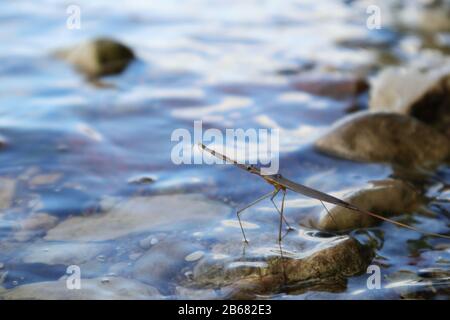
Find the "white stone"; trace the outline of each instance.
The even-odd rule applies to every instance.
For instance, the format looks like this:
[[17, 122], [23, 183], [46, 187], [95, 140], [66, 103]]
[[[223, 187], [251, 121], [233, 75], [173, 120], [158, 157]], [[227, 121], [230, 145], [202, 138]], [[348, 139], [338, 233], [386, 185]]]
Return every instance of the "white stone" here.
[[191, 262], [196, 261], [200, 259], [204, 256], [204, 252], [202, 251], [196, 251], [186, 256], [185, 259], [186, 261]]

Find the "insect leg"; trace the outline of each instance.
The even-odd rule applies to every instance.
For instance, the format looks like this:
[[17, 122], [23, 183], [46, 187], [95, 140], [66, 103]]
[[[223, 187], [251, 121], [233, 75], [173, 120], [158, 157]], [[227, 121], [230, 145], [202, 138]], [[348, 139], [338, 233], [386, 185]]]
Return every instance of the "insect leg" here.
[[[287, 227], [288, 231], [290, 231], [294, 230], [294, 228], [290, 226], [290, 225], [287, 221], [283, 214], [281, 213], [280, 209], [279, 209], [274, 201], [275, 196], [277, 195], [280, 189], [278, 189], [278, 191], [271, 197], [271, 201], [278, 212], [282, 218], [285, 223]], [[283, 201], [284, 202], [285, 191], [284, 190]]]
[[286, 192], [285, 190], [282, 190], [283, 194], [282, 202], [281, 206], [280, 215], [279, 228], [279, 232], [278, 239], [279, 243], [281, 243], [282, 237], [281, 235], [282, 231], [282, 226], [284, 215], [283, 216], [284, 207], [284, 203]]
[[333, 222], [336, 228], [337, 229], [338, 229], [338, 225], [336, 221], [331, 213], [323, 202], [324, 201], [319, 200], [324, 208], [327, 212], [328, 216], [329, 215]]
[[271, 196], [275, 191], [271, 191], [271, 192], [262, 196], [254, 201], [248, 205], [241, 209], [237, 210], [237, 216], [240, 226], [244, 239], [245, 243], [249, 243], [248, 242], [246, 238], [245, 233], [243, 228], [242, 223], [240, 216], [241, 212], [247, 209], [261, 201]]

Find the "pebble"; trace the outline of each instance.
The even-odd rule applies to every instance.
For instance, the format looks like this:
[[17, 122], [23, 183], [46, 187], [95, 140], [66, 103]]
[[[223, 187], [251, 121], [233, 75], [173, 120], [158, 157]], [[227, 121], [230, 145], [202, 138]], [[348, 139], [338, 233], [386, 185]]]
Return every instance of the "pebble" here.
[[196, 261], [200, 259], [204, 256], [204, 252], [202, 251], [196, 251], [190, 254], [185, 257], [185, 261], [191, 262]]

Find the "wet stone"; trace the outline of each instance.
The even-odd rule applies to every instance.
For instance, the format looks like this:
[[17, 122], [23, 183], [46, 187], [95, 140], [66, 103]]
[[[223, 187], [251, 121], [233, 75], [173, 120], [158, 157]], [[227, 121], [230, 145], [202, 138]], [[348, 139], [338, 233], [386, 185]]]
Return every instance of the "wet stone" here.
[[447, 1], [428, 1], [413, 0], [405, 2], [401, 7], [395, 5], [391, 7], [396, 15], [394, 20], [399, 27], [403, 29], [408, 29], [428, 33], [448, 32], [450, 28], [450, 21], [449, 17], [450, 13], [450, 3]]
[[192, 262], [192, 261], [196, 261], [200, 259], [204, 256], [204, 252], [202, 251], [196, 251], [190, 254], [185, 257], [185, 261]]
[[44, 235], [49, 229], [53, 227], [57, 224], [58, 218], [52, 215], [45, 213], [33, 213], [28, 217], [20, 221], [18, 224], [17, 230], [14, 235], [14, 239], [18, 241], [27, 241], [36, 236]]
[[143, 176], [139, 176], [131, 177], [128, 181], [129, 184], [138, 185], [144, 185], [154, 183], [156, 180], [156, 178], [144, 175]]
[[157, 243], [158, 242], [156, 238], [152, 237], [147, 237], [145, 238], [140, 240], [139, 243], [140, 247], [143, 249], [149, 249], [152, 245]]
[[134, 280], [117, 277], [108, 277], [108, 281], [104, 281], [104, 277], [100, 278], [88, 279], [81, 279], [81, 289], [77, 290], [68, 290], [66, 282], [64, 279], [58, 281], [40, 282], [18, 286], [16, 288], [0, 292], [0, 299], [11, 300], [118, 300], [141, 299], [161, 299], [162, 297], [157, 289]]
[[62, 173], [49, 173], [47, 174], [39, 174], [33, 177], [29, 182], [30, 186], [36, 187], [37, 186], [47, 185], [56, 183], [62, 177]]
[[0, 136], [0, 149], [4, 148], [7, 144], [7, 142], [6, 138], [1, 135]]
[[113, 239], [136, 233], [152, 230], [172, 230], [177, 226], [196, 226], [211, 223], [211, 219], [225, 216], [230, 212], [230, 208], [219, 202], [212, 201], [201, 195], [193, 194], [177, 194], [146, 197], [140, 196], [118, 202], [107, 211], [103, 213], [80, 217], [73, 217], [64, 221], [48, 232], [45, 238], [47, 240], [59, 240], [100, 241]]
[[445, 60], [433, 68], [424, 71], [414, 67], [404, 68], [396, 67], [388, 68], [382, 71], [372, 82], [370, 97], [370, 110], [375, 112], [384, 111], [410, 115], [434, 127], [445, 134], [450, 137], [450, 60]]
[[[366, 186], [355, 190], [348, 190], [339, 195], [339, 198], [360, 208], [366, 210], [385, 216], [389, 216], [411, 212], [419, 206], [420, 202], [420, 192], [410, 184], [401, 180], [389, 179], [385, 180], [373, 181]], [[313, 219], [312, 225], [320, 230], [331, 231], [344, 231], [372, 226], [381, 221], [371, 216], [337, 206], [326, 204], [328, 212], [324, 209], [319, 215], [317, 219]]]
[[15, 180], [10, 178], [0, 177], [0, 215], [1, 215], [4, 209], [8, 209], [11, 206], [15, 191], [16, 186], [16, 182]]
[[308, 74], [295, 77], [292, 82], [291, 85], [297, 90], [320, 96], [330, 97], [336, 99], [345, 99], [357, 96], [368, 89], [368, 85], [364, 79], [349, 75], [333, 74]]
[[199, 245], [189, 240], [170, 239], [166, 239], [156, 244], [150, 249], [140, 258], [135, 263], [132, 273], [134, 278], [146, 283], [155, 285], [184, 278], [183, 268], [194, 265], [193, 264], [197, 260], [185, 259], [190, 255], [198, 255], [199, 250], [203, 248]]
[[97, 256], [98, 256], [103, 252], [110, 250], [111, 247], [107, 244], [92, 243], [74, 242], [44, 242], [38, 242], [27, 247], [22, 254], [22, 261], [26, 263], [42, 263], [52, 265], [59, 264], [70, 265], [74, 264], [79, 265], [91, 261], [95, 261]]
[[218, 287], [232, 290], [232, 295], [242, 295], [247, 298], [246, 294], [272, 294], [283, 291], [285, 286], [292, 286], [325, 279], [340, 279], [364, 272], [372, 257], [372, 251], [354, 239], [346, 236], [323, 238], [303, 235], [293, 236], [283, 242], [282, 256], [278, 244], [268, 245], [267, 239], [262, 239], [256, 243], [251, 243], [244, 252], [235, 244], [221, 244], [212, 249], [212, 253], [198, 262], [194, 269], [193, 279], [189, 286], [197, 288], [209, 288]]
[[130, 266], [130, 264], [126, 262], [119, 262], [115, 264], [114, 264], [108, 269], [108, 273], [111, 275], [119, 276], [128, 273]]
[[329, 155], [355, 161], [380, 162], [402, 165], [406, 167], [416, 166], [423, 167], [432, 167], [447, 159], [450, 154], [450, 140], [444, 135], [427, 125], [411, 117], [392, 113], [376, 113], [361, 112], [348, 116], [336, 123], [331, 130], [315, 142], [315, 148], [319, 151]]
[[133, 51], [123, 44], [112, 39], [100, 38], [79, 45], [69, 49], [59, 51], [56, 55], [72, 64], [81, 72], [90, 78], [94, 78], [102, 76], [121, 73], [135, 57]]

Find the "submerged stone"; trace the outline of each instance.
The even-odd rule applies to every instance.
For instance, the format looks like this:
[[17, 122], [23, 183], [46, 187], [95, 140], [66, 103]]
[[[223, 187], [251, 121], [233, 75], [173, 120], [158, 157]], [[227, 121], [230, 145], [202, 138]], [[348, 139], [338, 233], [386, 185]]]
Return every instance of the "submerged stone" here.
[[[406, 182], [400, 180], [386, 179], [387, 180], [374, 181], [365, 187], [354, 190], [348, 191], [339, 198], [358, 207], [378, 214], [387, 216], [411, 212], [416, 209], [420, 202], [420, 193], [413, 186]], [[331, 231], [343, 231], [372, 226], [381, 221], [374, 217], [338, 206], [326, 204], [329, 213], [324, 209], [320, 214], [317, 220], [311, 223], [320, 230]]]
[[153, 284], [167, 283], [169, 281], [173, 281], [185, 277], [181, 270], [188, 265], [192, 265], [193, 261], [185, 258], [193, 253], [199, 252], [201, 246], [191, 241], [186, 241], [175, 239], [166, 239], [156, 244], [135, 262], [132, 273], [134, 278], [146, 283]]
[[62, 177], [62, 173], [48, 173], [46, 174], [40, 174], [36, 175], [29, 181], [29, 185], [33, 187], [45, 185], [50, 185], [56, 183]]
[[54, 240], [103, 241], [117, 238], [135, 233], [153, 230], [172, 230], [177, 226], [196, 226], [210, 223], [213, 218], [226, 216], [230, 212], [230, 208], [222, 203], [210, 200], [199, 194], [175, 194], [173, 195], [161, 195], [148, 197], [140, 196], [118, 202], [112, 205], [110, 209], [103, 213], [88, 216], [74, 217], [67, 219], [48, 232], [45, 238], [47, 240]]
[[122, 72], [135, 57], [135, 56], [132, 50], [123, 44], [112, 39], [100, 38], [79, 45], [69, 49], [58, 52], [57, 55], [75, 66], [79, 71], [91, 78], [114, 74]]
[[315, 148], [320, 152], [350, 160], [372, 162], [384, 162], [402, 165], [406, 167], [418, 166], [423, 167], [432, 167], [447, 159], [450, 154], [450, 139], [433, 128], [411, 117], [399, 114], [389, 113], [378, 113], [361, 112], [348, 116], [336, 123], [329, 132], [315, 142]]
[[198, 289], [186, 288], [181, 286], [177, 286], [175, 289], [175, 295], [177, 299], [186, 300], [207, 300], [220, 299], [221, 295], [213, 289]]
[[14, 196], [16, 185], [16, 180], [9, 178], [4, 177], [0, 177], [0, 214], [1, 216], [3, 210], [6, 209], [10, 208]]
[[134, 280], [117, 277], [108, 277], [108, 281], [104, 281], [104, 278], [85, 279], [81, 278], [81, 289], [68, 290], [66, 280], [63, 279], [58, 281], [40, 282], [29, 284], [19, 286], [13, 289], [0, 291], [0, 299], [11, 300], [118, 300], [151, 299], [161, 299], [162, 297], [157, 289]]
[[18, 241], [26, 241], [32, 238], [37, 236], [44, 235], [49, 229], [53, 227], [57, 224], [58, 218], [52, 215], [45, 213], [34, 213], [29, 216], [18, 223], [17, 230], [14, 234], [14, 239]]
[[110, 249], [110, 246], [106, 244], [74, 242], [44, 242], [46, 241], [33, 244], [26, 248], [21, 254], [23, 263], [42, 263], [52, 265], [58, 264], [71, 265], [75, 264], [78, 265], [91, 261], [95, 261], [96, 257], [105, 251]]

